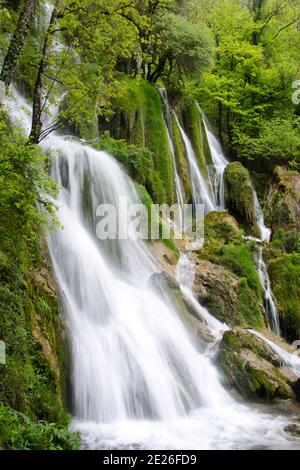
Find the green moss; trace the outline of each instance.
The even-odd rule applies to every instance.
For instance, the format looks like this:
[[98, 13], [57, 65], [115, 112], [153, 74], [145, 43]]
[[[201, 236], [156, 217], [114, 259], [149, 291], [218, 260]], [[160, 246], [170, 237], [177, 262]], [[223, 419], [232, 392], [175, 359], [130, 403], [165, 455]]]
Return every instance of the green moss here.
[[261, 327], [265, 327], [265, 317], [263, 307], [263, 294], [255, 263], [254, 252], [255, 243], [244, 239], [240, 230], [234, 218], [225, 212], [221, 213], [212, 212], [205, 217], [205, 241], [203, 249], [198, 252], [199, 258], [213, 263], [212, 267], [207, 269], [207, 276], [201, 280], [205, 290], [208, 294], [208, 298], [204, 300], [212, 312], [221, 320], [233, 325]]
[[185, 127], [190, 138], [196, 155], [199, 166], [201, 170], [202, 174], [207, 176], [207, 169], [206, 165], [212, 164], [212, 160], [210, 151], [202, 121], [202, 117], [199, 111], [195, 102], [187, 106], [183, 113], [183, 116]]
[[242, 233], [235, 219], [226, 212], [216, 212], [212, 211], [205, 218], [205, 237], [210, 240], [215, 239], [220, 241], [225, 244], [237, 239], [241, 239]]
[[269, 274], [271, 279], [272, 287], [278, 306], [278, 310], [283, 322], [285, 336], [291, 341], [293, 341], [300, 338], [300, 255], [295, 253], [291, 254], [283, 254], [274, 259], [269, 260]]
[[237, 220], [242, 227], [246, 230], [246, 232], [256, 236], [260, 235], [255, 215], [253, 191], [248, 170], [242, 166], [241, 162], [233, 162], [228, 165], [225, 170], [224, 176], [226, 188], [226, 197], [228, 210]]
[[190, 177], [189, 172], [189, 168], [185, 150], [184, 144], [182, 140], [180, 131], [176, 122], [175, 118], [173, 116], [172, 121], [172, 131], [174, 147], [177, 167], [179, 175], [180, 175], [183, 186], [187, 202], [191, 199], [192, 195], [192, 189]]
[[[114, 104], [115, 115], [111, 127], [114, 137], [123, 139], [140, 147], [146, 147], [151, 150], [153, 157], [153, 163], [154, 169], [157, 173], [152, 175], [156, 189], [154, 196], [155, 202], [162, 203], [166, 202], [170, 204], [174, 202], [174, 192], [173, 169], [172, 157], [170, 151], [168, 138], [163, 116], [161, 98], [157, 89], [145, 81], [132, 79], [124, 75], [120, 79], [123, 89], [123, 93]], [[161, 183], [158, 182], [158, 176]]]
[[257, 291], [249, 286], [247, 279], [243, 278], [240, 281], [238, 291], [238, 316], [239, 320], [238, 324], [242, 326], [265, 327], [265, 320], [264, 313], [262, 310], [262, 305], [261, 296], [257, 297]]
[[225, 376], [227, 384], [237, 389], [240, 394], [247, 398], [264, 399], [262, 400], [271, 401], [275, 399], [286, 399], [294, 397], [289, 381], [280, 371], [278, 361], [272, 352], [266, 345], [253, 335], [244, 330], [226, 331], [221, 342], [217, 362]]
[[265, 195], [265, 207], [266, 221], [271, 227], [273, 232], [276, 232], [278, 229], [283, 228], [288, 231], [300, 231], [299, 207], [300, 201], [300, 173], [296, 171], [290, 171], [282, 167], [277, 166], [274, 170], [272, 178], [267, 188]]
[[[37, 210], [36, 200], [38, 192], [42, 204], [42, 194], [49, 193], [54, 196], [54, 192], [49, 190], [52, 186], [43, 171], [38, 149], [24, 144], [22, 138], [16, 133], [4, 126], [5, 132], [0, 121], [0, 155], [2, 163], [0, 171], [0, 204], [1, 214], [0, 237], [1, 242], [0, 259], [0, 339], [6, 343], [6, 364], [0, 364], [1, 385], [0, 390], [0, 403], [10, 416], [20, 412], [34, 427], [39, 421], [48, 422], [47, 426], [58, 427], [67, 431], [69, 416], [66, 411], [66, 391], [67, 355], [61, 322], [59, 315], [60, 311], [53, 281], [50, 264], [45, 246], [41, 241], [45, 217]], [[21, 423], [18, 431], [26, 433], [26, 426]], [[43, 206], [47, 209], [49, 202], [45, 201]]]

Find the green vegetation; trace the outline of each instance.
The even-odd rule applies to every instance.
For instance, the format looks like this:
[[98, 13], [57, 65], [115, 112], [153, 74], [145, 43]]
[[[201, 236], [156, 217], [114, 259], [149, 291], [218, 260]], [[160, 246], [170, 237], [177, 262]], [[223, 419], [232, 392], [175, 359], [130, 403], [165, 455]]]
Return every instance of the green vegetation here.
[[197, 2], [196, 8], [198, 19], [209, 25], [213, 31], [216, 45], [215, 63], [205, 74], [200, 90], [194, 91], [205, 104], [204, 109], [216, 124], [228, 151], [234, 160], [238, 156], [248, 162], [253, 159], [266, 168], [279, 162], [284, 163], [299, 161], [299, 107], [292, 103], [292, 83], [299, 78], [299, 50], [300, 40], [297, 26], [299, 19], [300, 4], [297, 0], [280, 2], [273, 0], [265, 0], [258, 2], [244, 2], [237, 0], [216, 0], [211, 2], [211, 7], [205, 9], [205, 0]]
[[[300, 104], [292, 100], [293, 82], [299, 79], [299, 34], [300, 0], [142, 0], [51, 0], [54, 9], [50, 19], [45, 13], [45, 2], [29, 0], [25, 2], [0, 0], [0, 90], [14, 82], [32, 102], [33, 120], [29, 139], [21, 136], [0, 105], [0, 339], [6, 342], [7, 364], [0, 364], [0, 449], [71, 449], [79, 447], [78, 436], [68, 431], [69, 421], [67, 391], [69, 371], [68, 351], [57, 291], [45, 242], [47, 232], [57, 225], [54, 200], [58, 189], [47, 174], [51, 163], [36, 144], [57, 128], [91, 141], [95, 148], [112, 153], [132, 178], [149, 214], [151, 203], [175, 203], [174, 171], [159, 88], [167, 88], [171, 108], [175, 109], [194, 147], [199, 166], [205, 177], [212, 160], [196, 101], [200, 103], [233, 163], [229, 164], [225, 172], [226, 205], [228, 212], [209, 214], [206, 218], [204, 248], [195, 254], [196, 276], [196, 294], [213, 315], [232, 326], [265, 328], [266, 324], [263, 294], [255, 264], [255, 242], [244, 239], [244, 234], [258, 236], [250, 174], [258, 184], [267, 226], [272, 227], [272, 241], [263, 248], [286, 339], [292, 341], [300, 337], [300, 176]], [[225, 332], [220, 348], [218, 363], [227, 378], [227, 383], [248, 398], [294, 398], [290, 383], [278, 369], [277, 361], [253, 336], [245, 332]], [[184, 144], [172, 113], [170, 113], [170, 129], [173, 139], [177, 166], [183, 186], [185, 202], [190, 201], [192, 190]], [[60, 110], [54, 121], [42, 127], [42, 116], [58, 105]], [[187, 306], [177, 286], [173, 290], [181, 311], [188, 317]], [[171, 236], [162, 242], [172, 251], [173, 258], [178, 260], [179, 250]], [[194, 327], [198, 331], [199, 323], [194, 317]], [[160, 220], [160, 233], [164, 227]]]
[[278, 367], [278, 359], [267, 346], [267, 345], [249, 332], [244, 330], [236, 329], [237, 330], [225, 332], [220, 345], [217, 361], [225, 376], [225, 381], [229, 387], [234, 387], [243, 397], [259, 400], [273, 401], [277, 399], [283, 399], [294, 398], [294, 393], [291, 387], [290, 381]]
[[120, 79], [123, 91], [119, 99], [115, 100], [113, 107], [115, 113], [109, 126], [112, 136], [118, 138], [124, 138], [130, 143], [134, 144], [141, 148], [148, 148], [142, 151], [151, 157], [152, 169], [149, 164], [146, 168], [142, 168], [143, 162], [135, 163], [141, 166], [141, 168], [148, 179], [148, 183], [144, 183], [155, 201], [159, 203], [172, 203], [174, 200], [173, 168], [172, 159], [170, 152], [168, 139], [163, 117], [161, 99], [157, 90], [146, 81], [130, 79], [124, 75]]
[[299, 281], [300, 277], [300, 253], [291, 253], [289, 254], [282, 254], [271, 260], [269, 266], [269, 272], [272, 283], [272, 287], [278, 304], [278, 309], [283, 321], [284, 327], [284, 334], [291, 342], [300, 337], [300, 285]]
[[[46, 249], [42, 244], [42, 229], [49, 215], [53, 218], [54, 208], [47, 198], [49, 194], [55, 196], [56, 188], [44, 169], [47, 162], [37, 147], [25, 145], [24, 139], [10, 128], [2, 112], [0, 124], [0, 159], [1, 171], [0, 180], [1, 240], [0, 263], [0, 339], [6, 343], [6, 364], [0, 364], [1, 383], [0, 400], [2, 404], [0, 414], [4, 421], [0, 434], [1, 445], [10, 448], [23, 448], [22, 441], [30, 447], [38, 446], [38, 435], [41, 430], [40, 440], [49, 436], [49, 445], [57, 448], [74, 446], [77, 439], [67, 432], [69, 417], [65, 411], [66, 397], [67, 352], [59, 316], [59, 308], [55, 286], [49, 272], [49, 262]], [[39, 197], [39, 203], [43, 210], [39, 211], [36, 205], [37, 193]], [[28, 432], [28, 443], [25, 443]]]
[[[200, 297], [209, 308], [211, 312], [221, 320], [233, 325], [263, 327], [265, 326], [262, 291], [255, 264], [254, 253], [255, 243], [244, 239], [243, 234], [234, 218], [225, 212], [221, 213], [212, 212], [205, 218], [205, 243], [203, 249], [198, 252], [199, 262], [199, 267], [197, 271], [198, 280], [205, 290], [206, 294]], [[206, 266], [206, 262], [212, 263]]]
[[230, 164], [226, 167], [224, 176], [226, 187], [226, 202], [230, 213], [235, 216], [237, 220], [247, 232], [247, 233], [255, 236], [259, 236], [259, 230], [257, 225], [254, 207], [254, 202], [253, 191], [248, 170], [242, 166], [242, 164], [238, 162], [230, 163]]
[[79, 435], [67, 431], [66, 427], [42, 421], [36, 422], [32, 422], [28, 416], [4, 406], [0, 404], [0, 420], [1, 424], [0, 433], [0, 445], [9, 450], [77, 450], [79, 447]]

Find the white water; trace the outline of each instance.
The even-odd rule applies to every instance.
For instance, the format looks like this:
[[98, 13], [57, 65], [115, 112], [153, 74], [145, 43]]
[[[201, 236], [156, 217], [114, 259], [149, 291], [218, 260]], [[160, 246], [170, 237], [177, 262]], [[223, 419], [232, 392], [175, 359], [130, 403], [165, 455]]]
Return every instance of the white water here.
[[198, 165], [196, 156], [190, 140], [182, 127], [176, 114], [174, 113], [175, 118], [183, 140], [185, 147], [190, 170], [190, 175], [192, 184], [193, 198], [193, 202], [196, 204], [204, 204], [205, 209], [205, 213], [215, 210], [215, 206], [211, 194], [210, 194], [208, 185], [200, 170]]
[[271, 234], [271, 229], [267, 228], [265, 224], [263, 212], [260, 204], [258, 198], [257, 194], [254, 188], [253, 189], [254, 207], [257, 224], [259, 228], [260, 232], [260, 241], [264, 242], [268, 242], [270, 240]]
[[263, 259], [263, 246], [258, 246], [257, 266], [257, 270], [259, 275], [260, 282], [263, 289], [265, 300], [265, 306], [264, 306], [268, 323], [270, 327], [276, 334], [281, 335], [279, 317], [273, 293], [271, 289], [271, 284], [266, 265]]
[[271, 235], [271, 231], [265, 224], [263, 212], [255, 190], [253, 187], [254, 207], [256, 219], [260, 232], [260, 239], [256, 240], [260, 243], [257, 249], [258, 254], [257, 257], [257, 270], [262, 288], [264, 293], [265, 303], [264, 307], [267, 321], [269, 326], [276, 334], [281, 335], [279, 316], [274, 295], [271, 288], [271, 283], [265, 262], [263, 258], [263, 246], [260, 244], [264, 242], [269, 242]]
[[[58, 216], [64, 227], [49, 236], [49, 246], [56, 275], [64, 303], [71, 344], [73, 369], [72, 380], [74, 415], [73, 429], [81, 431], [83, 448], [207, 449], [242, 449], [264, 446], [271, 448], [295, 448], [299, 444], [284, 433], [285, 419], [260, 413], [235, 402], [223, 388], [216, 370], [207, 357], [199, 352], [173, 307], [152, 288], [149, 279], [156, 268], [146, 245], [142, 241], [120, 240], [101, 242], [95, 238], [95, 208], [100, 202], [115, 203], [121, 194], [127, 197], [128, 203], [138, 201], [138, 196], [132, 184], [112, 157], [103, 152], [98, 152], [81, 143], [54, 135], [43, 142], [43, 149], [53, 155], [52, 175], [61, 185]], [[26, 119], [27, 114], [16, 109], [23, 102], [16, 96], [14, 115], [19, 119]]]
[[300, 377], [300, 358], [295, 354], [290, 353], [264, 336], [264, 335], [254, 330], [250, 329], [249, 331], [253, 334], [261, 339], [267, 343], [275, 353], [279, 356], [282, 361], [283, 365], [284, 365], [290, 369], [296, 376]]
[[183, 187], [181, 179], [178, 170], [176, 160], [175, 150], [171, 132], [172, 131], [170, 123], [171, 121], [171, 114], [166, 89], [160, 89], [160, 93], [164, 103], [165, 109], [165, 116], [166, 130], [168, 137], [170, 152], [172, 157], [174, 176], [175, 188], [178, 207], [179, 211], [179, 215], [178, 219], [180, 220], [180, 224], [179, 229], [182, 230], [183, 226], [183, 220], [184, 198]]
[[212, 187], [213, 188], [215, 208], [219, 211], [225, 211], [225, 196], [224, 177], [224, 173], [225, 169], [229, 162], [226, 158], [220, 143], [211, 130], [209, 123], [205, 115], [200, 107], [198, 103], [196, 103], [199, 111], [202, 117], [204, 126], [211, 155], [213, 164], [212, 166], [208, 168]]
[[209, 311], [198, 302], [193, 292], [193, 288], [195, 273], [194, 267], [192, 263], [187, 254], [182, 254], [178, 262], [177, 266], [177, 270], [176, 277], [179, 284], [182, 292], [185, 297], [191, 304], [201, 320], [206, 324], [215, 340], [220, 340], [224, 332], [230, 328], [227, 325], [219, 321], [219, 320], [209, 313]]

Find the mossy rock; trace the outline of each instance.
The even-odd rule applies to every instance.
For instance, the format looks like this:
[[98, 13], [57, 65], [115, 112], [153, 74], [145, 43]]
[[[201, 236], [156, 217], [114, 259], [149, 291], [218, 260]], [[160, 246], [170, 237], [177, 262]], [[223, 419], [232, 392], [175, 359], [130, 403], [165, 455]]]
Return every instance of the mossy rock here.
[[291, 342], [300, 338], [300, 253], [294, 253], [286, 254], [280, 253], [278, 257], [268, 259], [268, 270], [271, 281], [273, 292], [276, 299], [278, 311], [280, 315], [284, 336]]
[[206, 165], [212, 164], [212, 159], [205, 131], [202, 120], [202, 117], [199, 111], [195, 102], [185, 107], [182, 111], [182, 116], [185, 129], [192, 143], [199, 166], [203, 175], [207, 176], [207, 169]]
[[210, 262], [210, 261], [198, 259], [195, 264], [196, 272], [194, 286], [194, 290], [200, 302], [209, 309], [209, 311], [221, 321], [226, 323], [231, 326], [246, 326], [265, 327], [265, 317], [262, 303], [258, 301], [258, 298], [255, 292], [248, 284], [245, 278], [241, 278], [225, 267]]
[[293, 230], [300, 231], [300, 173], [296, 171], [291, 171], [277, 165], [274, 170], [273, 175], [268, 185], [265, 197], [265, 205], [266, 221], [271, 226], [273, 233], [278, 229], [283, 228], [286, 230]]
[[184, 143], [183, 143], [179, 127], [178, 126], [174, 117], [172, 117], [172, 134], [177, 167], [179, 175], [180, 175], [183, 186], [186, 201], [190, 201], [192, 197], [192, 189], [189, 171], [189, 167], [186, 155]]
[[239, 162], [235, 162], [228, 164], [224, 172], [225, 188], [225, 197], [228, 210], [236, 219], [240, 225], [244, 228], [247, 234], [250, 234], [258, 237], [260, 234], [255, 215], [253, 191], [248, 170]]
[[292, 387], [292, 382], [289, 376], [285, 375], [283, 371], [279, 368], [280, 360], [267, 344], [252, 334], [248, 331], [238, 329], [225, 332], [221, 341], [217, 359], [217, 363], [224, 375], [227, 387], [236, 389], [243, 397], [267, 401], [272, 401], [278, 399], [295, 399], [295, 394]]
[[153, 182], [155, 189], [151, 194], [157, 203], [165, 203], [172, 204], [175, 199], [173, 165], [166, 128], [163, 115], [163, 111], [160, 94], [156, 88], [147, 82], [140, 79], [132, 79], [125, 75], [120, 75], [120, 87], [122, 87], [122, 94], [114, 100], [113, 107], [113, 114], [109, 122], [105, 122], [99, 121], [99, 129], [100, 135], [104, 130], [109, 130], [113, 138], [125, 140], [128, 144], [133, 144], [140, 148], [148, 148], [152, 153], [153, 171], [148, 176]]
[[241, 237], [243, 233], [234, 217], [226, 212], [216, 212], [212, 211], [205, 218], [205, 237], [209, 239], [217, 239], [225, 243], [228, 243], [236, 239]]

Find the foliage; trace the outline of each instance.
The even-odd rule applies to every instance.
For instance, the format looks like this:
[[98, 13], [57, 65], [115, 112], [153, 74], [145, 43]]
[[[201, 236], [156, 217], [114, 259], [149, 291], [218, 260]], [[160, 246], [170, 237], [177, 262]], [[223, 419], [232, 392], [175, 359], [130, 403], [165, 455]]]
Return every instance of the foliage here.
[[101, 137], [96, 147], [101, 150], [105, 150], [116, 158], [125, 168], [131, 177], [138, 183], [145, 186], [151, 186], [151, 175], [153, 171], [153, 154], [147, 147], [140, 148], [133, 144], [128, 144], [123, 140], [118, 140], [111, 138], [109, 134], [106, 131]]
[[[45, 256], [41, 249], [42, 227], [48, 225], [49, 216], [55, 222], [55, 208], [48, 198], [56, 195], [56, 187], [47, 175], [46, 160], [36, 146], [25, 145], [24, 139], [8, 125], [5, 117], [2, 113], [0, 129], [0, 204], [1, 218], [0, 237], [1, 241], [0, 260], [0, 339], [6, 343], [6, 364], [0, 364], [1, 383], [0, 401], [5, 407], [7, 429], [1, 427], [0, 437], [4, 445], [13, 448], [27, 444], [25, 440], [28, 431], [28, 445], [33, 446], [40, 428], [42, 439], [46, 439], [47, 434], [54, 446], [64, 445], [68, 446], [66, 429], [69, 419], [63, 407], [65, 396], [65, 386], [63, 373], [59, 374], [55, 365], [60, 362], [62, 367], [65, 362], [65, 350], [62, 342], [57, 298], [43, 288], [36, 273], [43, 267]], [[45, 358], [42, 344], [47, 344], [52, 356]], [[17, 420], [17, 411], [23, 414], [18, 425], [14, 424]], [[39, 427], [36, 421], [44, 420], [49, 423]], [[51, 422], [61, 426], [61, 431], [54, 426]], [[38, 210], [37, 201], [42, 210]], [[4, 410], [1, 405], [1, 417]]]
[[27, 416], [23, 414], [10, 409], [0, 404], [0, 419], [1, 423], [0, 436], [0, 444], [10, 450], [75, 450], [79, 448], [79, 438], [77, 434], [67, 431], [65, 427], [42, 421], [35, 423], [30, 420]]
[[299, 159], [299, 127], [296, 107], [292, 102], [292, 83], [296, 80], [299, 73], [298, 53], [300, 42], [297, 26], [300, 16], [300, 5], [299, 0], [278, 2], [267, 0], [257, 3], [261, 6], [256, 8], [254, 2], [248, 4], [238, 0], [214, 0], [210, 11], [204, 8], [203, 3], [198, 4], [198, 14], [214, 31], [216, 46], [215, 64], [205, 75], [203, 84], [199, 88], [199, 96], [205, 103], [205, 109], [215, 121], [220, 129], [228, 150], [234, 158], [239, 154], [246, 160], [252, 159], [271, 160], [267, 164], [280, 161], [284, 162]]
[[286, 253], [300, 253], [300, 233], [295, 230], [286, 230], [280, 227], [275, 233], [272, 238], [272, 246], [285, 252]]
[[269, 266], [269, 272], [272, 283], [273, 292], [277, 301], [279, 313], [283, 321], [284, 329], [284, 334], [287, 339], [291, 341], [299, 339], [300, 331], [300, 286], [299, 282], [300, 276], [300, 253], [292, 253], [280, 255], [270, 261]]

